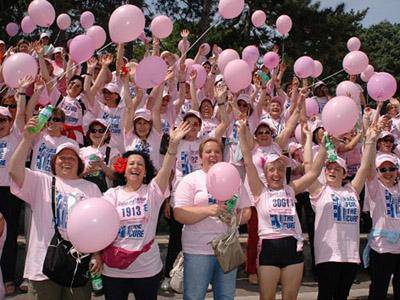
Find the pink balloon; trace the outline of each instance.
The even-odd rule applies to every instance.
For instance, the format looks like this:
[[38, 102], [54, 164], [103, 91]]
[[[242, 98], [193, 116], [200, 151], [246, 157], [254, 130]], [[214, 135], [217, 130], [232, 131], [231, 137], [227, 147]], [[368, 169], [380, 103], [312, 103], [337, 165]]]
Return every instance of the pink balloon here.
[[391, 74], [384, 72], [379, 72], [372, 75], [368, 82], [367, 87], [368, 93], [371, 98], [377, 101], [385, 101], [393, 97], [396, 92], [397, 88], [397, 83], [395, 78]]
[[253, 25], [258, 28], [263, 26], [265, 23], [266, 19], [266, 15], [263, 10], [258, 10], [253, 13], [251, 18], [252, 22]]
[[311, 57], [307, 56], [303, 56], [299, 58], [298, 58], [295, 63], [294, 66], [294, 71], [297, 77], [298, 76], [300, 78], [306, 78], [310, 76], [314, 73], [314, 61]]
[[51, 3], [45, 0], [34, 0], [29, 4], [28, 11], [29, 15], [34, 23], [39, 26], [44, 27], [48, 27], [54, 22], [55, 18], [55, 12], [54, 8]]
[[300, 142], [301, 144], [302, 140], [301, 142], [302, 130], [300, 122], [296, 127], [295, 130], [295, 138], [299, 144]]
[[361, 45], [361, 41], [356, 37], [353, 37], [349, 39], [347, 43], [347, 47], [349, 51], [358, 51], [360, 49]]
[[153, 34], [158, 38], [166, 38], [172, 33], [173, 29], [173, 23], [172, 21], [169, 17], [161, 15], [163, 16], [158, 16], [153, 19], [150, 25], [150, 29]]
[[240, 59], [240, 57], [238, 53], [235, 50], [231, 49], [226, 49], [221, 52], [218, 57], [218, 66], [221, 73], [223, 73], [225, 68], [228, 63], [234, 60]]
[[85, 62], [91, 58], [92, 57], [95, 50], [95, 43], [93, 39], [93, 38], [88, 35], [83, 34], [75, 37], [72, 40], [69, 47], [69, 52], [74, 62], [78, 64]]
[[162, 83], [167, 75], [167, 71], [168, 67], [164, 60], [157, 56], [147, 56], [136, 66], [135, 79], [136, 84], [141, 88], [145, 89], [152, 88]]
[[238, 17], [242, 12], [244, 8], [244, 0], [221, 0], [219, 1], [218, 10], [220, 15], [225, 19], [232, 19]]
[[101, 48], [104, 44], [106, 40], [106, 33], [103, 28], [97, 25], [95, 25], [86, 30], [86, 34], [91, 37], [94, 41], [95, 49], [97, 49]]
[[218, 202], [226, 201], [232, 198], [235, 193], [238, 193], [241, 185], [241, 181], [239, 173], [235, 166], [229, 163], [223, 162], [219, 162], [211, 167], [207, 173], [206, 182], [207, 190]]
[[92, 198], [78, 202], [72, 209], [68, 217], [67, 232], [68, 237], [75, 249], [82, 253], [92, 253], [97, 252], [105, 248], [113, 242], [117, 236], [120, 225], [120, 217], [115, 207], [109, 202], [101, 198]]
[[224, 70], [224, 76], [225, 82], [228, 87], [231, 91], [235, 93], [239, 91], [248, 87], [251, 83], [252, 77], [252, 73], [250, 68], [247, 62], [243, 60], [237, 59], [229, 62], [226, 66]]
[[348, 53], [343, 60], [343, 67], [346, 72], [351, 75], [355, 75], [359, 74], [365, 70], [368, 65], [369, 61], [368, 57], [364, 52], [358, 51], [353, 51], [349, 53]]
[[204, 67], [199, 64], [192, 64], [187, 70], [186, 76], [186, 80], [189, 81], [190, 79], [190, 74], [194, 68], [197, 72], [197, 76], [195, 82], [195, 88], [197, 89], [201, 89], [204, 85], [206, 81], [207, 77], [207, 73]]
[[36, 26], [32, 20], [29, 16], [26, 16], [22, 19], [21, 24], [21, 28], [24, 33], [29, 34], [33, 32], [36, 28]]
[[80, 19], [81, 26], [85, 29], [87, 29], [93, 25], [95, 21], [95, 17], [93, 13], [89, 11], [86, 11], [81, 14]]
[[324, 107], [321, 118], [325, 130], [332, 134], [336, 136], [346, 133], [353, 129], [358, 119], [359, 115], [359, 109], [355, 101], [348, 97], [344, 96], [338, 96], [328, 101], [328, 102]]
[[13, 37], [17, 34], [19, 30], [19, 26], [15, 23], [13, 22], [11, 22], [7, 24], [6, 29], [7, 34], [11, 37]]
[[290, 17], [286, 15], [283, 15], [279, 16], [276, 22], [276, 26], [277, 30], [281, 35], [285, 35], [289, 33], [292, 27], [292, 21]]
[[280, 59], [279, 55], [277, 53], [270, 51], [265, 54], [263, 60], [264, 66], [268, 68], [269, 69], [273, 69], [278, 66]]
[[248, 63], [251, 69], [253, 69], [258, 60], [258, 59], [260, 55], [259, 51], [257, 47], [253, 45], [251, 45], [246, 47], [245, 47], [242, 52], [242, 59]]
[[348, 94], [350, 95], [353, 100], [359, 100], [359, 98], [361, 91], [359, 87], [354, 83], [350, 81], [343, 81], [337, 86], [336, 91], [336, 96], [348, 96]]
[[314, 60], [314, 70], [311, 76], [314, 78], [317, 78], [322, 74], [323, 70], [323, 66], [321, 62], [317, 60]]
[[363, 72], [366, 76], [371, 77], [373, 74], [374, 76], [375, 71], [373, 66], [372, 65], [368, 65], [364, 71]]
[[204, 47], [204, 48], [203, 52], [202, 50], [200, 54], [204, 56], [208, 55], [211, 49], [210, 45], [207, 43], [203, 43], [200, 47], [200, 48]]
[[307, 117], [311, 117], [317, 115], [319, 112], [319, 106], [317, 101], [313, 98], [307, 98], [305, 99], [306, 115]]
[[191, 66], [195, 64], [195, 61], [192, 59], [188, 58], [185, 60], [185, 64], [187, 71], [190, 67]]
[[5, 60], [3, 65], [2, 72], [6, 85], [12, 88], [17, 88], [19, 79], [21, 79], [26, 76], [31, 76], [35, 78], [38, 72], [38, 65], [35, 59], [31, 55], [24, 53], [15, 53], [9, 57]]
[[69, 28], [71, 24], [71, 19], [69, 15], [65, 13], [63, 13], [58, 16], [56, 21], [58, 26], [60, 30], [65, 30]]
[[180, 52], [184, 53], [185, 52], [190, 48], [190, 42], [187, 40], [180, 40], [178, 44], [178, 48]]
[[109, 31], [111, 40], [115, 43], [126, 43], [134, 40], [139, 37], [144, 30], [145, 22], [145, 18], [143, 12], [137, 7], [133, 5], [128, 4], [119, 7], [113, 12], [109, 20]]

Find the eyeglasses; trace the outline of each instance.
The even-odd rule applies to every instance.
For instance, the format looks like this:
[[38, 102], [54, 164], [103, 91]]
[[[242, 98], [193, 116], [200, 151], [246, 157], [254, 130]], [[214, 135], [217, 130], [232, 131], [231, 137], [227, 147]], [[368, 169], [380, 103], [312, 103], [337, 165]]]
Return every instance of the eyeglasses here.
[[0, 118], [0, 123], [4, 123], [9, 121], [9, 118]]
[[1, 106], [12, 109], [16, 109], [17, 108], [17, 104], [13, 103], [15, 104], [4, 104]]
[[256, 135], [270, 135], [273, 133], [271, 131], [267, 130], [263, 131], [258, 131], [257, 130]]
[[66, 120], [64, 118], [52, 117], [51, 117], [48, 122], [63, 122]]
[[102, 134], [106, 132], [106, 129], [104, 128], [97, 129], [95, 128], [90, 128], [89, 131], [91, 133], [96, 133], [98, 132]]
[[398, 168], [394, 167], [389, 167], [387, 168], [378, 168], [379, 172], [381, 173], [385, 173], [394, 172], [398, 170]]

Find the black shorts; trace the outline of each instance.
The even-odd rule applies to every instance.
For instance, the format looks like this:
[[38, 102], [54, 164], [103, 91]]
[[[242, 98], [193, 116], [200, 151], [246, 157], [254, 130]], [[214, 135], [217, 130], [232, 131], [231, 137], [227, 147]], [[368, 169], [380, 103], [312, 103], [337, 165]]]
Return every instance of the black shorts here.
[[304, 261], [303, 255], [303, 251], [297, 251], [297, 240], [293, 237], [284, 237], [286, 238], [274, 239], [262, 239], [262, 245], [261, 250], [259, 256], [259, 266], [274, 266], [279, 268], [283, 268], [290, 265], [301, 263]]

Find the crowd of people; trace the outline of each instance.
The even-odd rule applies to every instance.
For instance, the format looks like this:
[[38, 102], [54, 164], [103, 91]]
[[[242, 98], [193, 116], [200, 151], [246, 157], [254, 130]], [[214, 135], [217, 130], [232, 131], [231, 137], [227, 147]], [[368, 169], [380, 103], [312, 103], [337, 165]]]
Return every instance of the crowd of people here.
[[[68, 215], [75, 204], [88, 198], [103, 197], [115, 207], [120, 217], [120, 229], [111, 247], [91, 255], [90, 273], [101, 273], [105, 299], [126, 299], [131, 291], [137, 299], [156, 299], [159, 287], [170, 290], [170, 272], [181, 250], [184, 260], [183, 297], [188, 300], [205, 298], [208, 289], [212, 288], [215, 299], [235, 299], [237, 269], [224, 273], [209, 242], [227, 231], [230, 221], [219, 217], [227, 211], [226, 203], [217, 201], [207, 190], [206, 177], [211, 167], [223, 161], [233, 164], [239, 172], [242, 182], [238, 189], [235, 213], [240, 224], [246, 224], [248, 233], [246, 269], [250, 283], [259, 285], [260, 299], [274, 299], [279, 284], [283, 299], [296, 299], [301, 285], [304, 267], [303, 232], [308, 232], [312, 253], [312, 267], [318, 282], [318, 299], [347, 299], [362, 259], [369, 264], [371, 278], [370, 299], [385, 300], [391, 278], [395, 300], [400, 298], [400, 186], [398, 181], [399, 151], [397, 144], [400, 128], [400, 103], [396, 98], [372, 108], [355, 74], [348, 79], [359, 86], [359, 96], [353, 98], [360, 110], [359, 120], [352, 131], [340, 136], [327, 135], [320, 116], [335, 87], [320, 81], [315, 84], [287, 73], [288, 66], [282, 61], [275, 69], [254, 65], [252, 84], [239, 92], [230, 92], [218, 67], [219, 46], [215, 45], [207, 52], [207, 45], [202, 44], [193, 60], [206, 70], [206, 80], [203, 86], [197, 86], [198, 71], [185, 65], [186, 51], [177, 54], [160, 50], [160, 40], [153, 37], [153, 44], [145, 43], [145, 56], [154, 55], [162, 58], [169, 68], [164, 82], [151, 89], [141, 89], [135, 82], [136, 60], [124, 56], [125, 44], [117, 44], [115, 53], [97, 54], [82, 65], [74, 65], [66, 47], [52, 44], [50, 35], [44, 32], [38, 41], [19, 40], [15, 46], [0, 41], [0, 70], [8, 57], [21, 52], [33, 56], [39, 64], [39, 73], [35, 78], [28, 76], [21, 78], [16, 89], [6, 87], [0, 71], [0, 240], [2, 296], [15, 294], [16, 288], [17, 240], [22, 210], [25, 216], [26, 255], [24, 275], [31, 299], [91, 299], [90, 281], [83, 286], [71, 288], [62, 286], [43, 274], [43, 265], [54, 230], [53, 220], [63, 239], [67, 240]], [[169, 221], [168, 251], [164, 267], [155, 237], [160, 213]], [[368, 216], [373, 218], [367, 248], [360, 253], [360, 221], [367, 224]], [[41, 132], [36, 132], [39, 111], [49, 104], [53, 106], [51, 117]], [[319, 111], [311, 116], [307, 113], [305, 103], [308, 97], [318, 102]], [[336, 157], [327, 157], [329, 141], [334, 145]], [[185, 29], [180, 35], [186, 41], [190, 33]], [[120, 254], [113, 257], [108, 252], [117, 248]]]

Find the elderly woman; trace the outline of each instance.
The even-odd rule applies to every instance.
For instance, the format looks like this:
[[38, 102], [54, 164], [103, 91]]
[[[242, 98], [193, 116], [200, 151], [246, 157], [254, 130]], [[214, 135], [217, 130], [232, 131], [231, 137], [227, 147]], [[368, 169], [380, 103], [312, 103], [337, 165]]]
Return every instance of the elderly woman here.
[[[217, 163], [222, 161], [223, 153], [223, 146], [220, 141], [213, 138], [208, 138], [201, 143], [199, 149], [199, 153], [201, 161], [201, 169], [197, 170], [182, 178], [177, 188], [175, 197], [174, 214], [177, 221], [184, 224], [182, 235], [182, 245], [184, 256], [184, 299], [204, 299], [210, 282], [213, 286], [214, 296], [215, 299], [234, 299], [235, 293], [235, 285], [237, 268], [225, 274], [219, 265], [209, 242], [213, 239], [226, 232], [228, 225], [217, 218], [220, 213], [226, 211], [226, 205], [222, 203], [217, 204], [216, 200], [207, 192], [206, 181], [207, 173], [212, 166]], [[247, 223], [251, 213], [249, 206], [250, 202], [247, 194], [242, 185], [239, 190], [238, 194], [239, 198], [237, 202], [235, 211], [238, 219], [243, 224]]]
[[103, 272], [103, 282], [106, 299], [128, 299], [129, 292], [133, 290], [136, 300], [145, 300], [157, 299], [157, 292], [161, 276], [162, 264], [157, 243], [154, 242], [159, 211], [164, 200], [169, 194], [169, 179], [176, 157], [179, 143], [190, 130], [192, 125], [186, 121], [171, 133], [169, 146], [161, 168], [155, 177], [155, 170], [147, 154], [142, 151], [127, 151], [120, 160], [120, 167], [116, 169], [119, 175], [120, 186], [110, 189], [103, 196], [116, 207], [121, 219], [121, 226], [117, 237], [113, 244], [103, 252], [104, 267]]
[[[63, 287], [43, 274], [43, 266], [47, 249], [54, 234], [56, 225], [63, 239], [68, 240], [66, 233], [69, 211], [79, 201], [83, 201], [87, 198], [101, 196], [101, 192], [96, 185], [80, 178], [84, 165], [79, 156], [79, 149], [76, 144], [66, 143], [59, 145], [52, 160], [51, 165], [54, 181], [50, 175], [25, 168], [25, 161], [31, 144], [36, 134], [31, 133], [31, 129], [37, 126], [37, 119], [31, 118], [25, 127], [23, 137], [13, 154], [9, 163], [9, 172], [11, 179], [11, 192], [31, 205], [32, 213], [32, 221], [29, 246], [25, 266], [24, 277], [30, 280], [29, 290], [31, 299], [90, 299], [91, 291], [89, 283], [81, 287], [71, 288]], [[93, 256], [96, 261], [92, 267], [91, 272], [98, 272], [100, 268], [100, 258], [97, 254]], [[53, 224], [53, 213], [51, 204], [55, 200], [55, 224]], [[52, 181], [55, 185], [53, 198], [52, 196]]]

